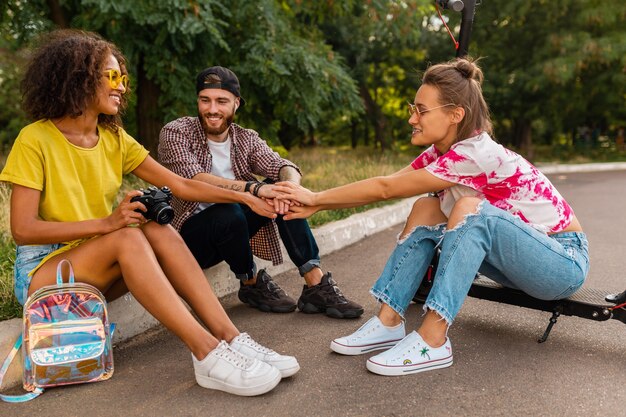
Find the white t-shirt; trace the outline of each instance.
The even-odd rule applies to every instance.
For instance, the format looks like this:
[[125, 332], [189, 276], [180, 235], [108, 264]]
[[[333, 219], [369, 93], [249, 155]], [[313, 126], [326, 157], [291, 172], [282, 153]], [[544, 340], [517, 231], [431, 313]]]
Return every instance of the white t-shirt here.
[[562, 231], [571, 223], [573, 216], [572, 209], [545, 175], [522, 157], [492, 140], [488, 134], [482, 133], [454, 144], [446, 153], [441, 156], [433, 145], [417, 157], [411, 164], [414, 169], [424, 168], [430, 173], [441, 179], [458, 184], [440, 193], [441, 210], [448, 218], [456, 201], [463, 196], [475, 196], [486, 199], [494, 206], [507, 211], [516, 216], [534, 228], [545, 233], [554, 233]]
[[[224, 142], [217, 142], [206, 139], [212, 159], [211, 168], [211, 174], [220, 177], [230, 179], [235, 179], [235, 175], [232, 166], [231, 157], [231, 146], [232, 140], [230, 134]], [[212, 205], [214, 203], [200, 203], [194, 212], [196, 214]]]

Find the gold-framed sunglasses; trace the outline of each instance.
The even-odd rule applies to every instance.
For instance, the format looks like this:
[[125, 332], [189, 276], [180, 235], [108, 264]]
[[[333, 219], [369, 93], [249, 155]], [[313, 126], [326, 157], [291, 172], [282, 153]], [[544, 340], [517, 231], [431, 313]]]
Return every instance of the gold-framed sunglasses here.
[[128, 89], [129, 83], [129, 79], [127, 75], [122, 75], [120, 71], [116, 69], [111, 69], [103, 71], [108, 78], [109, 84], [112, 89], [117, 89], [121, 83], [124, 87], [124, 89]]
[[452, 103], [450, 103], [435, 107], [427, 109], [421, 110], [415, 104], [408, 102], [407, 101], [408, 107], [409, 116], [411, 116], [416, 113], [417, 113], [418, 117], [421, 117], [424, 113], [441, 108], [451, 106], [456, 106], [456, 104]]

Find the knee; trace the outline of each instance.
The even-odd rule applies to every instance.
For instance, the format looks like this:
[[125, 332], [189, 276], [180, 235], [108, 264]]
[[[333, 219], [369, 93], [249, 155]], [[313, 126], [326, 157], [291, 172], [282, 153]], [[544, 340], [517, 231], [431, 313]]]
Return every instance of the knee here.
[[477, 197], [462, 197], [458, 200], [457, 200], [451, 212], [448, 222], [448, 229], [451, 229], [455, 227], [469, 214], [476, 214], [478, 211], [478, 206], [483, 200]]
[[170, 225], [161, 225], [155, 222], [148, 222], [141, 227], [151, 246], [163, 244], [170, 246], [174, 244], [179, 245], [186, 245], [179, 233]]
[[458, 200], [457, 200], [453, 208], [452, 213], [456, 212], [464, 214], [477, 213], [478, 209], [477, 208], [479, 204], [483, 201], [481, 198], [475, 197], [462, 197]]
[[122, 252], [127, 252], [131, 253], [139, 248], [149, 245], [148, 241], [141, 228], [137, 227], [125, 227], [114, 232], [113, 231], [114, 236], [115, 246]]
[[412, 211], [421, 211], [428, 210], [426, 211], [435, 210], [440, 210], [440, 203], [438, 197], [433, 197], [429, 196], [427, 197], [423, 197], [419, 198], [414, 202], [413, 206]]
[[414, 204], [407, 220], [407, 226], [412, 227], [419, 225], [426, 225], [431, 226], [444, 223], [448, 220], [442, 211], [441, 211], [439, 198], [435, 197], [421, 197]]

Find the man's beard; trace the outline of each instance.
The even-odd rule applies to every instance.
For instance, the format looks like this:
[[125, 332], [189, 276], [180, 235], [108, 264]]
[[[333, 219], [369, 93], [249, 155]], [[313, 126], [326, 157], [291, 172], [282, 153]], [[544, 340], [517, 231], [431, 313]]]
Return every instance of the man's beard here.
[[206, 113], [202, 114], [198, 113], [198, 116], [204, 131], [208, 135], [220, 135], [226, 131], [230, 126], [233, 122], [234, 118], [234, 109], [229, 115], [225, 115], [221, 123], [218, 127], [214, 128], [209, 126], [205, 118], [205, 117], [218, 116], [222, 115], [215, 113]]

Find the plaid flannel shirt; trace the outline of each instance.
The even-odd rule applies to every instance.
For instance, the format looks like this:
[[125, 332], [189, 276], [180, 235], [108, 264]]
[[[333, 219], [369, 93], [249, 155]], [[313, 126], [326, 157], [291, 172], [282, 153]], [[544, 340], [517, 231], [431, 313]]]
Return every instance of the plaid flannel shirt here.
[[[182, 177], [191, 178], [200, 173], [211, 173], [212, 157], [209, 149], [206, 136], [198, 117], [183, 117], [166, 124], [161, 131], [158, 149], [159, 160], [164, 166]], [[255, 174], [278, 182], [280, 169], [285, 166], [290, 166], [300, 171], [296, 165], [280, 156], [267, 145], [254, 130], [245, 129], [234, 123], [228, 128], [231, 139], [231, 162], [236, 179], [244, 181], [257, 181]], [[250, 240], [253, 253], [261, 259], [271, 260], [274, 266], [283, 262], [276, 223], [272, 221], [257, 232]], [[174, 197], [171, 203], [175, 213], [173, 225], [178, 231], [187, 219], [192, 215], [200, 203], [178, 199]]]

